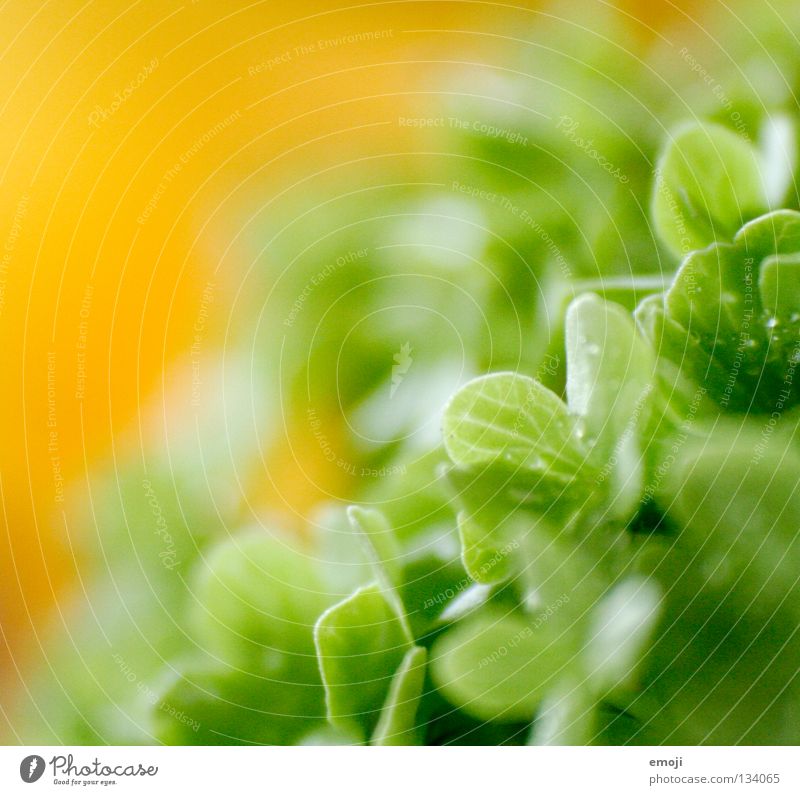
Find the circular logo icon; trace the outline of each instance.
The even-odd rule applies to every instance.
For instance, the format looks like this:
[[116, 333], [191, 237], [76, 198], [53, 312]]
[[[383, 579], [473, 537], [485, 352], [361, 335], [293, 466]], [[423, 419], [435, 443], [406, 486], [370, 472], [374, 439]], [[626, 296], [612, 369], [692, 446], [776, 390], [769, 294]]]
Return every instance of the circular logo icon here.
[[20, 775], [23, 781], [27, 783], [37, 782], [44, 772], [45, 764], [43, 757], [34, 754], [25, 757], [20, 764]]

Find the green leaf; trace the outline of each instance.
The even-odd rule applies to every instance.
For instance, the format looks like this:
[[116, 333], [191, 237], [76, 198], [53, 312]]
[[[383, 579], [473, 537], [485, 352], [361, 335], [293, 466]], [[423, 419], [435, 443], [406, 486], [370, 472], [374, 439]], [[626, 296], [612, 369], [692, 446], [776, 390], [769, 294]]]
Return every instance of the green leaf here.
[[[677, 538], [650, 538], [638, 562], [643, 573], [661, 583], [664, 612], [640, 672], [641, 690], [625, 704], [658, 742], [672, 744], [797, 744], [799, 703], [795, 686], [800, 645], [796, 591], [797, 549], [792, 477], [788, 469], [779, 486], [765, 487], [780, 468], [798, 466], [795, 450], [781, 463], [787, 440], [777, 429], [764, 453], [763, 466], [751, 464], [762, 438], [758, 428], [726, 421], [713, 433], [685, 445], [668, 484], [670, 488], [664, 499], [681, 531]], [[779, 520], [783, 507], [793, 514]]]
[[773, 115], [767, 118], [761, 129], [760, 153], [766, 194], [769, 206], [778, 207], [785, 203], [788, 191], [792, 184], [797, 162], [797, 144], [794, 123], [787, 115]]
[[456, 517], [460, 543], [461, 561], [466, 572], [475, 582], [484, 583], [502, 582], [514, 574], [518, 563], [519, 535], [529, 529], [534, 520], [527, 509], [535, 506], [537, 510], [546, 509], [548, 504], [555, 509], [559, 494], [564, 494], [564, 487], [558, 492], [539, 488], [539, 483], [525, 486], [518, 483], [517, 472], [500, 463], [476, 470], [452, 468], [446, 474], [455, 491], [455, 501], [462, 506]]
[[[684, 372], [680, 365], [686, 361], [707, 361], [707, 355], [700, 341], [699, 335], [690, 335], [666, 313], [665, 294], [648, 296], [639, 304], [634, 313], [634, 319], [640, 334], [647, 340], [652, 350], [658, 352], [655, 363], [655, 379], [656, 389], [654, 397], [655, 408], [653, 420], [655, 440], [671, 445], [675, 431], [686, 432], [688, 418], [712, 411], [712, 403], [705, 397], [707, 390], [698, 387], [697, 379], [689, 372]], [[657, 445], [648, 452], [648, 468], [651, 472], [660, 465]]]
[[738, 247], [730, 244], [715, 244], [688, 256], [677, 273], [674, 281], [666, 296], [666, 307], [671, 318], [693, 334], [700, 335], [706, 349], [712, 351], [728, 344], [731, 338], [738, 340], [740, 334], [755, 335], [756, 329], [751, 316], [758, 308], [754, 305], [753, 286], [756, 272], [751, 261], [744, 257]]
[[414, 638], [426, 638], [439, 627], [439, 617], [444, 606], [451, 598], [469, 585], [469, 579], [459, 556], [460, 550], [456, 531], [450, 524], [443, 527], [433, 527], [427, 534], [418, 536], [415, 540], [415, 546], [406, 548], [406, 563], [403, 574], [404, 578], [401, 595]]
[[412, 645], [393, 603], [376, 583], [358, 590], [348, 598], [327, 610], [318, 620], [315, 630], [315, 642], [325, 690], [329, 722], [347, 734], [353, 734], [365, 741], [372, 735], [378, 722], [381, 709], [387, 698], [395, 672]]
[[274, 672], [298, 682], [319, 682], [313, 640], [313, 628], [317, 618], [330, 602], [314, 559], [294, 545], [293, 540], [259, 530], [240, 534], [216, 546], [197, 569], [193, 588], [192, 621], [196, 628], [199, 642], [219, 659], [255, 673]]
[[766, 215], [745, 226], [736, 236], [734, 243], [718, 243], [691, 254], [686, 258], [664, 300], [663, 307], [658, 306], [657, 299], [648, 298], [637, 311], [637, 321], [663, 358], [671, 360], [695, 383], [705, 389], [722, 408], [740, 412], [773, 412], [796, 404], [800, 395], [792, 375], [800, 325], [800, 305], [794, 277], [798, 266], [796, 245], [800, 242], [800, 214], [782, 211]]
[[759, 322], [759, 309], [755, 287], [757, 269], [738, 247], [728, 244], [716, 244], [686, 257], [665, 299], [665, 311], [670, 323], [665, 329], [670, 338], [660, 353], [670, 356], [698, 383], [705, 386], [724, 407], [731, 405], [747, 407], [753, 396], [754, 386], [760, 379], [766, 354], [767, 335]]
[[501, 582], [515, 574], [519, 561], [519, 539], [541, 519], [564, 524], [585, 501], [593, 469], [575, 422], [561, 399], [533, 379], [509, 372], [473, 380], [456, 394], [446, 409], [444, 420], [445, 446], [457, 466], [447, 473], [462, 509], [457, 516], [464, 568], [477, 583]]
[[616, 585], [612, 591], [600, 602], [593, 614], [585, 658], [588, 676], [592, 687], [599, 697], [613, 697], [633, 690], [637, 684], [636, 677], [660, 616], [661, 592], [655, 581], [639, 577], [629, 577]]
[[469, 576], [477, 583], [490, 584], [504, 581], [514, 574], [514, 554], [520, 545], [514, 537], [525, 529], [524, 519], [506, 519], [499, 527], [476, 520], [463, 511], [458, 514], [457, 520], [462, 552], [462, 562]]
[[675, 591], [646, 664], [641, 696], [631, 701], [630, 708], [661, 745], [796, 745], [800, 740], [800, 705], [796, 688], [797, 662], [800, 649], [794, 625], [783, 621], [768, 621], [717, 591], [713, 595], [698, 589], [698, 580], [691, 578], [669, 584]]
[[376, 728], [372, 736], [372, 745], [404, 745], [419, 744], [419, 731], [417, 712], [422, 694], [426, 672], [427, 650], [421, 647], [415, 646], [407, 652], [394, 676]]
[[633, 383], [636, 396], [645, 391], [650, 383], [653, 355], [646, 343], [637, 336], [631, 316], [621, 306], [605, 301], [590, 292], [575, 299], [568, 308], [566, 317], [567, 377], [567, 401], [570, 411], [582, 417], [592, 441], [606, 451], [613, 446], [612, 440], [624, 426], [619, 415], [624, 419], [630, 408], [629, 403], [621, 403], [620, 391], [629, 391], [629, 384]]
[[534, 379], [514, 373], [499, 373], [475, 379], [456, 393], [445, 408], [443, 426], [445, 448], [454, 463], [462, 467], [474, 467], [500, 462], [523, 473], [536, 475], [547, 481], [563, 483], [573, 480], [584, 464], [586, 453], [576, 433], [575, 423], [561, 399]]
[[161, 743], [172, 745], [285, 744], [292, 744], [314, 725], [322, 725], [324, 716], [322, 684], [312, 685], [252, 674], [232, 668], [209, 667], [200, 663], [188, 662], [178, 664], [165, 683], [152, 689], [153, 705], [151, 713], [154, 734]]
[[553, 687], [559, 676], [577, 659], [578, 640], [574, 632], [563, 632], [563, 627], [533, 617], [508, 614], [488, 606], [444, 633], [431, 650], [431, 672], [434, 682], [449, 701], [477, 719], [499, 721], [530, 720], [546, 692]]
[[381, 512], [374, 510], [365, 509], [351, 505], [348, 509], [348, 516], [353, 527], [365, 540], [376, 578], [383, 588], [385, 597], [391, 601], [398, 617], [402, 624], [409, 642], [413, 642], [413, 636], [402, 599], [401, 590], [403, 584], [401, 550], [392, 530]]
[[763, 262], [759, 279], [759, 291], [764, 308], [773, 318], [783, 323], [789, 322], [791, 317], [795, 317], [800, 309], [800, 252], [794, 254], [773, 256], [768, 258]]
[[385, 517], [380, 511], [362, 508], [357, 506], [349, 506], [347, 513], [352, 526], [366, 541], [368, 551], [375, 565], [376, 571], [385, 586], [395, 588], [399, 586], [402, 579], [401, 550], [396, 538]]
[[658, 163], [653, 199], [653, 217], [658, 234], [676, 256], [683, 257], [691, 251], [702, 248], [718, 240], [730, 240], [743, 223], [765, 211], [767, 203], [758, 152], [746, 141], [720, 125], [691, 123], [678, 129], [671, 137]]
[[536, 746], [559, 745], [590, 745], [598, 734], [597, 719], [598, 701], [586, 682], [569, 676], [561, 681], [543, 700], [535, 721], [528, 744]]
[[784, 209], [768, 213], [748, 222], [735, 235], [734, 242], [744, 250], [747, 256], [760, 259], [771, 255], [782, 254], [792, 254], [800, 251], [800, 215], [797, 211]]
[[593, 447], [602, 477], [611, 479], [612, 515], [627, 516], [639, 501], [643, 480], [643, 449], [648, 440], [646, 436], [652, 398], [655, 363], [651, 348], [638, 334], [631, 317], [622, 307], [605, 301], [592, 294], [585, 294], [576, 299], [569, 307], [566, 320], [567, 392], [569, 410], [583, 419], [587, 435], [586, 443]]
[[662, 742], [678, 744], [793, 744], [798, 742], [798, 706], [795, 687], [800, 640], [797, 635], [800, 556], [798, 485], [800, 457], [793, 440], [778, 427], [764, 437], [765, 422], [721, 422], [703, 438], [685, 445], [673, 468], [663, 500], [681, 529], [678, 539], [651, 573], [662, 583], [666, 608], [658, 635], [649, 651], [641, 687], [655, 702], [650, 714], [640, 715], [656, 728]]
[[797, 601], [800, 585], [797, 574], [800, 569], [800, 483], [796, 474], [800, 471], [800, 452], [780, 428], [765, 436], [762, 423], [741, 426], [727, 422], [708, 438], [689, 446], [671, 477], [672, 496], [670, 510], [683, 526], [681, 537], [683, 549], [696, 556], [702, 578], [708, 585], [730, 596], [736, 596], [753, 609], [757, 607], [768, 615], [779, 609], [800, 617]]

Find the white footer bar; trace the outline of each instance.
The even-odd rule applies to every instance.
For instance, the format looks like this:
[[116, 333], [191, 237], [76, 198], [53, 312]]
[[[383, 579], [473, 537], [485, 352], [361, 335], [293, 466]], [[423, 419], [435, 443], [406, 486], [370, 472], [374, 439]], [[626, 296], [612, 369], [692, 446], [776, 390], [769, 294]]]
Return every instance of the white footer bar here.
[[153, 793], [214, 792], [224, 795], [255, 793], [347, 793], [351, 795], [420, 795], [518, 792], [525, 793], [609, 793], [614, 795], [679, 792], [800, 793], [800, 755], [795, 748], [769, 747], [605, 747], [508, 748], [486, 747], [400, 748], [322, 747], [7, 747], [0, 747], [0, 793], [81, 790]]

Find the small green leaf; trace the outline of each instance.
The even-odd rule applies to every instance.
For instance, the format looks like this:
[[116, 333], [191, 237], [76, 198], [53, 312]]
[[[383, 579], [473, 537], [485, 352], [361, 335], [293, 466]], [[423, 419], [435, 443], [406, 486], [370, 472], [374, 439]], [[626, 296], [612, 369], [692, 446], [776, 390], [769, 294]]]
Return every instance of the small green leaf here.
[[774, 115], [767, 118], [761, 129], [760, 153], [765, 189], [769, 206], [778, 207], [785, 203], [788, 191], [792, 183], [797, 164], [797, 144], [794, 123], [787, 115]]
[[357, 506], [349, 506], [348, 516], [353, 527], [365, 540], [369, 555], [372, 561], [376, 578], [383, 588], [385, 597], [392, 603], [398, 617], [402, 624], [409, 642], [413, 642], [413, 637], [402, 599], [401, 590], [403, 584], [401, 550], [392, 530], [382, 513], [376, 510], [364, 509]]
[[749, 143], [720, 125], [691, 123], [678, 129], [670, 139], [658, 165], [653, 200], [653, 215], [657, 232], [676, 256], [683, 257], [691, 251], [702, 248], [716, 241], [730, 240], [743, 223], [765, 211], [767, 203], [758, 153]]
[[387, 698], [395, 672], [411, 646], [406, 631], [391, 601], [376, 583], [358, 590], [348, 598], [327, 610], [318, 620], [315, 630], [315, 641], [325, 692], [329, 720], [336, 728], [366, 740], [372, 735], [379, 720], [381, 708]]
[[539, 477], [534, 484], [519, 484], [517, 472], [500, 463], [476, 470], [453, 468], [448, 471], [447, 475], [455, 491], [455, 498], [461, 507], [457, 519], [462, 565], [474, 582], [485, 583], [501, 582], [514, 575], [517, 567], [517, 551], [520, 545], [519, 536], [529, 530], [534, 520], [533, 515], [548, 509], [557, 510], [560, 499], [565, 493], [567, 486], [543, 487]]
[[445, 411], [444, 426], [446, 448], [457, 466], [447, 473], [462, 509], [458, 517], [464, 567], [476, 582], [491, 583], [503, 581], [513, 575], [517, 566], [519, 537], [528, 532], [539, 519], [563, 523], [585, 503], [593, 468], [574, 421], [562, 400], [534, 380], [517, 374], [505, 373], [474, 380], [457, 393]]
[[624, 426], [616, 415], [628, 415], [630, 407], [627, 403], [620, 405], [620, 390], [626, 390], [632, 381], [637, 393], [645, 392], [650, 382], [653, 355], [646, 343], [637, 336], [630, 314], [620, 306], [606, 301], [589, 292], [575, 299], [569, 306], [566, 317], [567, 377], [567, 393], [569, 410], [583, 418], [588, 432], [595, 442], [606, 450], [612, 445], [602, 437], [615, 437]]
[[[639, 304], [634, 313], [634, 319], [640, 334], [647, 340], [653, 350], [658, 352], [655, 364], [655, 381], [656, 385], [655, 402], [658, 407], [654, 413], [656, 439], [670, 443], [672, 432], [677, 428], [685, 428], [690, 409], [693, 416], [708, 411], [708, 402], [705, 398], [705, 391], [698, 388], [697, 381], [688, 373], [683, 372], [679, 364], [685, 361], [706, 360], [707, 356], [697, 335], [690, 335], [666, 313], [665, 296], [661, 294], [647, 297]], [[650, 449], [648, 453], [648, 465], [651, 470], [659, 465], [657, 449]]]
[[694, 252], [684, 261], [665, 299], [665, 310], [671, 322], [667, 329], [672, 337], [662, 354], [669, 355], [726, 406], [733, 401], [735, 405], [745, 404], [752, 398], [753, 386], [760, 377], [765, 358], [767, 337], [759, 321], [759, 309], [755, 287], [757, 269], [738, 247], [728, 244], [716, 244], [702, 250]]
[[477, 719], [503, 721], [530, 720], [546, 692], [553, 687], [558, 678], [577, 658], [576, 634], [534, 618], [502, 613], [498, 609], [487, 607], [453, 627], [438, 640], [431, 651], [431, 671], [434, 682], [449, 701]]
[[165, 683], [153, 688], [152, 718], [154, 735], [166, 745], [291, 744], [315, 725], [323, 725], [324, 715], [322, 684], [311, 685], [251, 674], [237, 669], [213, 667], [189, 661], [178, 664]]
[[[520, 545], [514, 541], [515, 532], [509, 529], [509, 519], [505, 520], [499, 528], [494, 525], [475, 520], [462, 511], [458, 515], [457, 520], [462, 552], [462, 562], [469, 576], [477, 583], [490, 584], [504, 581], [514, 574], [513, 555]], [[514, 525], [522, 531], [521, 523], [518, 518]]]
[[792, 254], [800, 251], [800, 215], [797, 211], [784, 209], [765, 214], [750, 221], [741, 228], [735, 236], [734, 241], [737, 245], [744, 249], [745, 255], [757, 259], [778, 254]]
[[776, 321], [775, 325], [783, 325], [795, 323], [800, 319], [800, 252], [792, 254], [777, 255], [766, 258], [762, 264], [759, 280], [759, 290], [763, 307], [770, 317]]
[[257, 530], [243, 533], [217, 545], [203, 561], [195, 573], [193, 612], [192, 618], [201, 643], [218, 658], [254, 673], [284, 671], [296, 681], [319, 682], [313, 642], [313, 628], [317, 618], [330, 602], [314, 559], [295, 545], [291, 539]]
[[598, 701], [586, 683], [572, 676], [559, 681], [558, 685], [543, 700], [535, 721], [528, 744], [536, 746], [561, 745], [589, 745], [595, 740], [598, 732], [597, 721]]
[[800, 456], [793, 442], [778, 429], [765, 436], [762, 424], [739, 427], [735, 424], [724, 424], [710, 437], [688, 447], [672, 474], [670, 510], [683, 526], [681, 537], [682, 547], [696, 556], [707, 584], [731, 596], [735, 595], [752, 608], [758, 607], [769, 615], [778, 608], [800, 617], [797, 599], [800, 588], [797, 572], [800, 568], [800, 485], [797, 475], [800, 470]]
[[[793, 405], [797, 399], [797, 390], [791, 378], [786, 379], [794, 355], [795, 339], [800, 328], [800, 306], [796, 306], [792, 272], [796, 268], [794, 253], [774, 252], [793, 240], [794, 218], [774, 212], [752, 223], [739, 234], [734, 244], [715, 244], [691, 254], [686, 258], [665, 298], [662, 316], [650, 298], [637, 315], [646, 333], [652, 334], [660, 356], [671, 360], [696, 384], [705, 389], [722, 408], [740, 412], [773, 411], [779, 396], [786, 387], [788, 394], [780, 399], [782, 407]], [[780, 300], [778, 293], [778, 269], [785, 268]], [[762, 298], [772, 305], [764, 307]], [[772, 314], [780, 308], [780, 317]]]
[[365, 509], [358, 506], [349, 506], [347, 513], [352, 526], [366, 540], [368, 551], [376, 567], [378, 573], [385, 581], [385, 586], [398, 587], [401, 581], [401, 550], [392, 530], [383, 514], [379, 510]]
[[738, 340], [740, 334], [753, 335], [756, 331], [752, 316], [756, 309], [753, 300], [753, 288], [756, 272], [753, 266], [736, 246], [728, 244], [716, 244], [700, 251], [693, 252], [683, 263], [666, 297], [667, 310], [673, 320], [692, 333], [700, 336], [706, 349], [712, 351], [716, 348], [722, 349], [731, 339]]
[[[642, 689], [654, 701], [649, 714], [635, 710], [656, 729], [663, 742], [678, 744], [793, 744], [798, 741], [797, 698], [794, 690], [800, 641], [797, 635], [800, 557], [800, 488], [797, 477], [800, 460], [795, 441], [779, 426], [764, 436], [765, 421], [718, 421], [713, 430], [686, 445], [671, 470], [663, 500], [681, 533], [651, 571], [664, 588], [665, 612], [642, 673]], [[794, 427], [796, 418], [785, 422]]]
[[499, 373], [475, 379], [456, 393], [445, 409], [443, 426], [445, 447], [453, 462], [462, 467], [472, 467], [501, 462], [522, 472], [535, 474], [549, 481], [570, 482], [584, 465], [585, 452], [576, 433], [575, 424], [561, 399], [534, 379], [514, 373]]
[[427, 650], [414, 645], [405, 655], [392, 680], [388, 695], [372, 738], [372, 745], [406, 745], [417, 744], [419, 740], [417, 712], [423, 689], [425, 679], [427, 656]]
[[596, 453], [596, 461], [601, 473], [611, 481], [612, 515], [627, 516], [639, 501], [643, 480], [643, 454], [650, 411], [655, 362], [651, 348], [638, 334], [629, 313], [619, 306], [591, 294], [584, 294], [575, 300], [568, 308], [566, 322], [567, 373], [567, 393], [569, 410], [583, 419], [587, 435], [586, 441]]
[[617, 696], [634, 688], [636, 684], [636, 675], [646, 652], [660, 614], [661, 591], [654, 581], [639, 577], [629, 577], [618, 584], [599, 604], [593, 614], [585, 658], [585, 662], [592, 687], [599, 697]]

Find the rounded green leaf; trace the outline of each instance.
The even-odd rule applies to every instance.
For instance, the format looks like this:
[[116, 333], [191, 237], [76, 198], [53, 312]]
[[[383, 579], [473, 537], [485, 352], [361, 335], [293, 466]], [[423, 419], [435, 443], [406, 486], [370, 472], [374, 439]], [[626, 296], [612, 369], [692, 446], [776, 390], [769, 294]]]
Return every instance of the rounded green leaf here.
[[431, 671], [434, 682], [449, 701], [478, 719], [505, 721], [532, 719], [536, 709], [546, 692], [553, 687], [562, 673], [574, 661], [576, 652], [574, 633], [562, 633], [563, 628], [531, 616], [506, 615], [493, 608], [482, 610], [445, 633], [431, 649]]
[[326, 695], [328, 718], [336, 728], [365, 740], [369, 739], [378, 723], [382, 708], [390, 691], [393, 677], [412, 644], [392, 602], [376, 583], [358, 590], [348, 598], [330, 608], [319, 618], [315, 630], [315, 642]]
[[285, 539], [259, 530], [241, 534], [215, 547], [203, 562], [197, 575], [194, 589], [193, 620], [198, 632], [199, 643], [213, 656], [254, 672], [285, 671], [296, 681], [319, 682], [312, 635], [314, 624], [330, 601], [320, 578], [315, 560]]
[[171, 745], [294, 744], [300, 736], [324, 721], [324, 700], [322, 684], [304, 684], [256, 675], [231, 668], [210, 668], [206, 665], [188, 663], [179, 665], [162, 686], [150, 692], [153, 702], [151, 713], [153, 732], [160, 742]]
[[676, 256], [683, 257], [691, 251], [702, 248], [716, 241], [730, 240], [743, 223], [765, 211], [767, 204], [758, 153], [747, 141], [720, 125], [691, 123], [680, 128], [672, 135], [658, 163], [652, 204], [655, 227], [662, 239]]
[[473, 380], [455, 394], [445, 409], [443, 427], [445, 448], [453, 462], [462, 467], [485, 465], [498, 462], [525, 472], [531, 472], [562, 481], [571, 481], [584, 463], [585, 452], [577, 435], [575, 423], [561, 399], [537, 381], [522, 375], [508, 372], [489, 375]]

